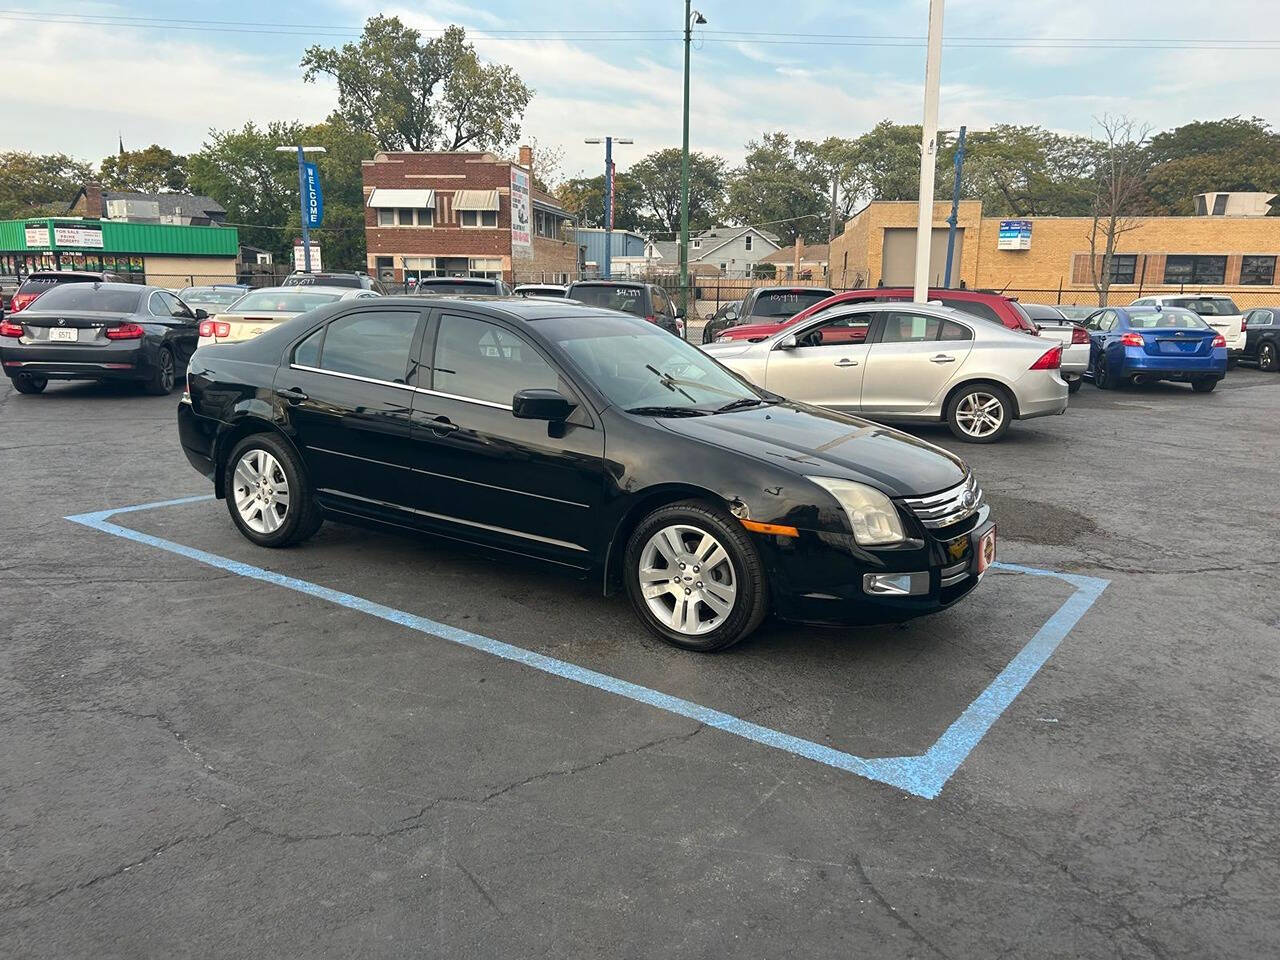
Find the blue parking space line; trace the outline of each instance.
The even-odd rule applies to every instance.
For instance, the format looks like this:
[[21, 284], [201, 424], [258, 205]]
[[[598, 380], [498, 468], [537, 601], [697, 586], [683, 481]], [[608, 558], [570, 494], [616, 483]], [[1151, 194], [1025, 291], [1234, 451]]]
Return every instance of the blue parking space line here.
[[997, 677], [922, 756], [864, 758], [767, 727], [685, 699], [347, 593], [121, 526], [111, 521], [112, 516], [213, 499], [205, 495], [74, 515], [64, 518], [93, 529], [162, 550], [254, 580], [295, 591], [577, 683], [612, 693], [744, 738], [891, 786], [920, 797], [934, 798], [984, 736], [1104, 590], [1109, 581], [1011, 564], [995, 565], [1011, 572], [1062, 579], [1077, 588]]

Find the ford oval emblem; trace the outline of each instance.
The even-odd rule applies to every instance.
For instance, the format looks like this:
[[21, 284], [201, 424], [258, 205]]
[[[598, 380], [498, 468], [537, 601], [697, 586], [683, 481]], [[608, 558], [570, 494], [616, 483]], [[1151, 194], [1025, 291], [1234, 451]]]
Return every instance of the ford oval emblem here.
[[976, 502], [976, 493], [971, 489], [966, 489], [962, 495], [961, 500], [962, 506], [966, 509], [972, 509]]

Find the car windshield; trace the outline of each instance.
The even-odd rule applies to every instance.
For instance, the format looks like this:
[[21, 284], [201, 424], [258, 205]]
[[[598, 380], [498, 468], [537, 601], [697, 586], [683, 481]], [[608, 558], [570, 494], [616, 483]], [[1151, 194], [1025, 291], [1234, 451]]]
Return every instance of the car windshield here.
[[105, 289], [93, 284], [81, 283], [60, 284], [43, 294], [35, 303], [40, 311], [97, 311], [117, 313], [132, 313], [137, 311], [141, 290], [111, 288]]
[[340, 295], [335, 293], [280, 291], [257, 291], [246, 295], [234, 303], [234, 311], [242, 313], [252, 311], [295, 313], [302, 313], [338, 300]]
[[617, 310], [635, 315], [645, 316], [645, 307], [642, 287], [600, 284], [574, 286], [569, 292], [569, 298], [588, 305]]
[[244, 295], [244, 291], [203, 288], [188, 288], [179, 294], [180, 299], [190, 304], [212, 304], [225, 305], [233, 303]]
[[1129, 326], [1136, 329], [1182, 329], [1205, 330], [1211, 329], [1205, 321], [1189, 310], [1167, 308], [1159, 311], [1131, 311], [1129, 319]]
[[776, 290], [760, 294], [752, 306], [750, 316], [754, 318], [788, 318], [832, 296], [832, 292], [828, 290], [799, 288], [801, 289]]
[[1234, 315], [1239, 313], [1239, 309], [1230, 298], [1222, 297], [1197, 297], [1166, 301], [1169, 306], [1181, 307], [1189, 309], [1202, 316], [1213, 316]]
[[745, 407], [770, 402], [771, 395], [747, 385], [698, 348], [644, 321], [604, 315], [585, 321], [580, 317], [537, 321], [537, 330], [559, 345], [610, 402], [630, 411], [674, 416], [713, 413], [729, 405]]

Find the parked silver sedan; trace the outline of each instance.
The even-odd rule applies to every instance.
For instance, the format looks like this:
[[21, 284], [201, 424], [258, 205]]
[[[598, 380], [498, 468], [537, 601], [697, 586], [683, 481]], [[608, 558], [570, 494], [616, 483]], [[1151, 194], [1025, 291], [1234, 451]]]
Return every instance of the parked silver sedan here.
[[765, 340], [716, 343], [702, 347], [707, 353], [756, 384], [788, 398], [883, 420], [948, 423], [953, 433], [964, 442], [989, 443], [1002, 438], [1013, 420], [1060, 414], [1067, 408], [1068, 386], [1059, 374], [1063, 347], [944, 306], [901, 303], [862, 303], [825, 312], [811, 320], [787, 327]]

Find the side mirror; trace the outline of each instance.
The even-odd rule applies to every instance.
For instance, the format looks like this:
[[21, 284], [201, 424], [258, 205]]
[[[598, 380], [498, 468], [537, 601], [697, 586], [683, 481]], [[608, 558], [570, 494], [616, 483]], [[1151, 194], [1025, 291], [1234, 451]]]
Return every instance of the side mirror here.
[[737, 320], [739, 316], [737, 310], [729, 309], [725, 315], [725, 319], [732, 322]]
[[194, 311], [194, 316], [197, 321], [202, 321], [208, 319], [209, 315], [207, 311], [201, 308], [196, 308]]
[[547, 388], [527, 388], [514, 393], [512, 404], [513, 415], [520, 419], [540, 420], [553, 422], [561, 422], [568, 418], [577, 405], [566, 398], [556, 390]]
[[793, 333], [788, 335], [780, 339], [776, 345], [775, 349], [782, 350], [792, 350], [796, 349], [798, 345], [796, 336]]

